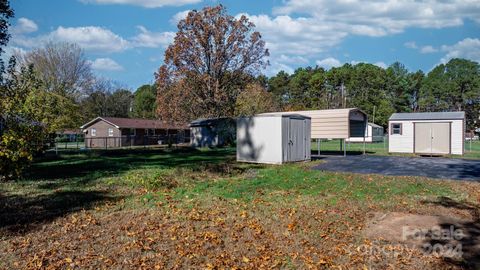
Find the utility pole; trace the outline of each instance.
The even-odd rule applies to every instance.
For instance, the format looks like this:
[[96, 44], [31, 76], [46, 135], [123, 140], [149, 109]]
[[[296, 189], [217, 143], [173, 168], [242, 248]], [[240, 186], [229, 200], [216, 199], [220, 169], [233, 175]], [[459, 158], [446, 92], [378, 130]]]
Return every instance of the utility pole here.
[[344, 85], [343, 81], [340, 87], [341, 91], [342, 105], [342, 106], [344, 109], [346, 104], [345, 100]]

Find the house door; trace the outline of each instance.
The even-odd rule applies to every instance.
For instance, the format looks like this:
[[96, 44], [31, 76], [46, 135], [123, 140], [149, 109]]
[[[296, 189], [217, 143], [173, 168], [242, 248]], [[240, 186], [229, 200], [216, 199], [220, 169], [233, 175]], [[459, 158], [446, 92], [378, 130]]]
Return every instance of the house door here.
[[450, 154], [450, 123], [414, 123], [415, 127], [415, 153], [422, 154]]
[[288, 149], [287, 153], [288, 161], [298, 161], [305, 160], [306, 156], [306, 142], [305, 140], [306, 136], [305, 131], [306, 133], [306, 121], [302, 119], [289, 118], [288, 124], [289, 122], [288, 130], [289, 128], [288, 137]]

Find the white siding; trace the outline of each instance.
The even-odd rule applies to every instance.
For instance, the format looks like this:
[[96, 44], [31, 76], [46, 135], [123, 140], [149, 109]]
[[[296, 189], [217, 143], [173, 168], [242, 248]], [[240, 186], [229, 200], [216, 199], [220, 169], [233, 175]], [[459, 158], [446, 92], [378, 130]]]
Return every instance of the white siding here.
[[451, 130], [451, 138], [452, 142], [451, 143], [451, 150], [452, 154], [463, 155], [464, 132], [464, 129], [463, 120], [454, 120], [452, 121]]
[[237, 120], [237, 161], [247, 161], [251, 162], [256, 159], [259, 162], [277, 164], [282, 163], [282, 117], [250, 117]]
[[[413, 121], [390, 121], [388, 126], [389, 138], [388, 142], [389, 148], [389, 152], [404, 153], [413, 153]], [[402, 124], [402, 134], [391, 134], [391, 123], [398, 123]]]
[[[403, 121], [399, 121], [391, 120], [388, 127], [389, 137], [389, 152], [396, 153], [414, 153], [414, 122], [451, 122], [451, 153], [458, 155], [463, 155], [463, 131], [464, 127], [463, 124], [463, 120], [421, 120]], [[402, 123], [402, 134], [391, 134], [391, 123]]]

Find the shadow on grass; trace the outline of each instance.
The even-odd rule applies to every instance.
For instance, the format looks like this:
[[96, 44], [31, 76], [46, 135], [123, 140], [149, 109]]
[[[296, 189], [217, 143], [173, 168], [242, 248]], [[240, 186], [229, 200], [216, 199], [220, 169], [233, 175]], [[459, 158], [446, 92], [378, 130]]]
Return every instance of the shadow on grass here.
[[50, 194], [32, 197], [16, 195], [9, 195], [7, 196], [0, 194], [0, 229], [13, 234], [26, 232], [35, 228], [42, 224], [50, 222], [57, 218], [69, 213], [91, 208], [98, 203], [116, 200], [120, 198], [109, 196], [106, 192], [90, 191], [62, 191], [60, 192], [54, 192]]
[[[145, 167], [174, 168], [194, 168], [206, 163], [219, 163], [234, 160], [233, 149], [223, 149], [203, 151], [189, 148], [183, 148], [172, 150], [129, 150], [93, 151], [80, 154], [76, 153], [68, 154], [64, 154], [58, 157], [48, 157], [38, 161], [31, 167], [24, 180], [53, 180], [78, 178], [79, 184], [84, 184], [102, 177], [115, 175], [136, 168]], [[54, 188], [54, 185], [50, 184], [44, 188]]]
[[[42, 223], [47, 223], [63, 215], [84, 209], [89, 209], [98, 203], [106, 201], [117, 200], [120, 196], [116, 194], [95, 190], [97, 184], [95, 180], [105, 177], [111, 177], [135, 169], [143, 168], [188, 169], [194, 172], [204, 172], [227, 176], [243, 173], [246, 169], [235, 163], [234, 149], [197, 150], [190, 148], [181, 148], [172, 150], [158, 149], [135, 149], [100, 151], [76, 152], [64, 153], [59, 156], [49, 156], [36, 160], [23, 179], [11, 185], [19, 191], [11, 194], [0, 193], [0, 229], [12, 232], [20, 232], [27, 231]], [[32, 188], [37, 191], [29, 193]]]
[[[449, 234], [449, 239], [427, 239], [426, 242], [431, 247], [435, 247], [435, 245], [442, 247], [444, 252], [448, 252], [452, 250], [462, 252], [462, 260], [448, 257], [442, 257], [445, 263], [461, 267], [463, 269], [480, 269], [480, 211], [479, 206], [468, 203], [458, 202], [447, 197], [441, 197], [437, 200], [431, 201], [424, 201], [421, 203], [428, 204], [439, 205], [448, 208], [462, 210], [466, 210], [470, 212], [475, 220], [471, 221], [460, 222], [453, 224], [450, 222], [445, 222], [440, 225], [441, 229], [447, 232], [451, 232], [452, 228], [462, 233], [462, 236], [456, 239]], [[456, 250], [454, 249], [458, 246], [460, 249]]]

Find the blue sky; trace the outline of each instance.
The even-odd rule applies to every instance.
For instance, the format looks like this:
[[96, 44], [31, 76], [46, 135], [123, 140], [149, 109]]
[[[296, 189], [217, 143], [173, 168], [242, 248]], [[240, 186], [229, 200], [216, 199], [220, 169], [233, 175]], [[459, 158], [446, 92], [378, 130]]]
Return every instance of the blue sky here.
[[62, 41], [78, 43], [83, 49], [96, 74], [117, 81], [134, 89], [143, 84], [154, 82], [154, 73], [162, 63], [164, 50], [172, 42], [176, 29], [176, 23], [188, 10], [197, 9], [210, 5], [223, 4], [231, 15], [245, 14], [254, 22], [266, 42], [271, 54], [269, 60], [271, 64], [263, 73], [270, 76], [281, 70], [291, 73], [297, 67], [318, 65], [329, 68], [347, 63], [369, 62], [384, 67], [398, 60], [410, 69], [428, 71], [437, 64], [445, 62], [454, 57], [461, 57], [480, 62], [480, 1], [462, 0], [441, 1], [359, 0], [266, 0], [258, 1], [171, 0], [12, 0], [11, 4], [15, 12], [11, 30], [12, 36], [7, 51], [27, 52], [49, 41]]

